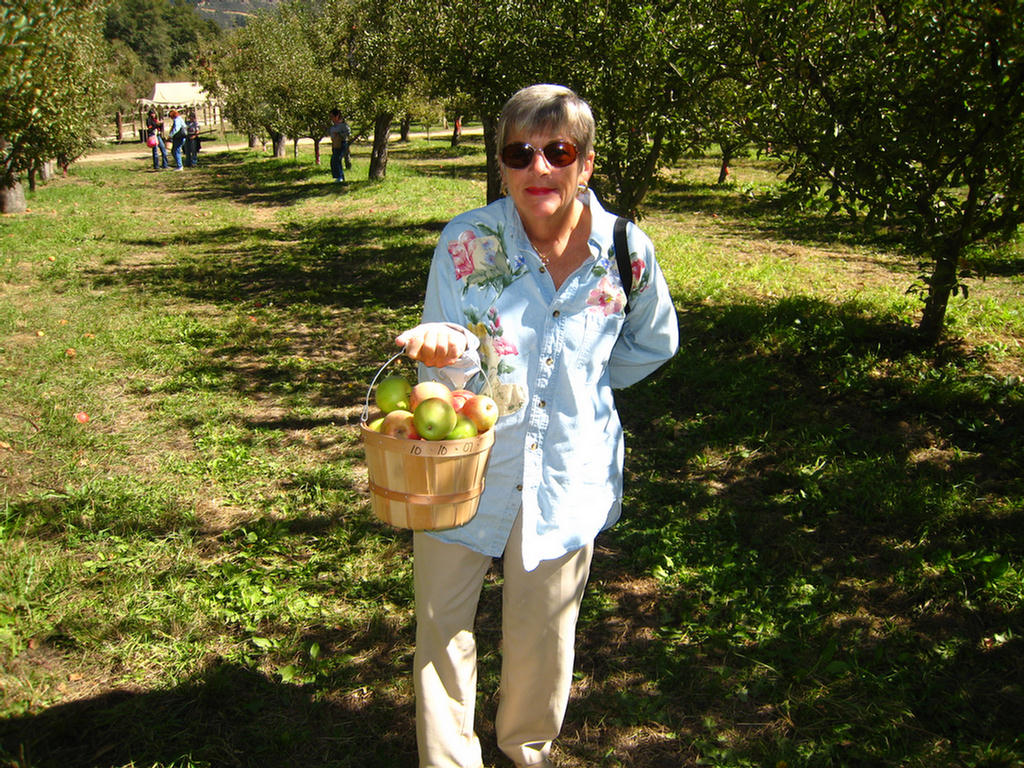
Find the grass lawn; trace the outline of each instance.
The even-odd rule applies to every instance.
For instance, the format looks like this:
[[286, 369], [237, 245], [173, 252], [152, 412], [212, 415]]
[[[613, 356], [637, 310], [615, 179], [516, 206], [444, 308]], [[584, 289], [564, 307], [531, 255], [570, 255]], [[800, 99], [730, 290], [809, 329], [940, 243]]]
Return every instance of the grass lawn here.
[[[410, 669], [413, 643], [410, 533], [377, 523], [369, 508], [357, 427], [368, 385], [401, 330], [417, 321], [431, 252], [446, 220], [484, 201], [482, 140], [471, 136], [456, 150], [437, 137], [393, 145], [386, 182], [367, 183], [368, 149], [357, 146], [348, 186], [335, 184], [305, 146], [284, 161], [238, 147], [203, 153], [197, 170], [154, 173], [144, 151], [133, 145], [79, 164], [29, 197], [30, 214], [0, 218], [0, 762], [17, 768], [390, 767], [416, 765]], [[754, 157], [734, 164], [731, 184], [716, 187], [717, 158], [686, 159], [659, 180], [644, 221], [674, 291], [681, 332], [681, 352], [653, 378], [617, 396], [628, 439], [624, 520], [601, 537], [581, 620], [574, 693], [557, 756], [562, 767], [903, 766], [917, 768], [1024, 766], [1024, 246], [970, 254], [970, 300], [951, 300], [947, 342], [935, 350], [919, 350], [908, 333], [921, 307], [907, 291], [921, 271], [893, 233], [867, 235], [844, 221], [786, 207], [773, 168]], [[488, 768], [508, 765], [494, 745], [501, 575], [496, 567], [481, 598], [478, 724]]]

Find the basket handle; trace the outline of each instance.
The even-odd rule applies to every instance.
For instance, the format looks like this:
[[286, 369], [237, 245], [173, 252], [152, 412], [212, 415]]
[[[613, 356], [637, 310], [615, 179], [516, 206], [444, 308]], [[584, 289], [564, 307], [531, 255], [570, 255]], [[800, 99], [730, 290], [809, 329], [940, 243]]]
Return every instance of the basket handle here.
[[405, 352], [404, 348], [396, 353], [385, 362], [378, 370], [371, 382], [367, 392], [361, 417], [361, 423], [365, 424], [368, 419], [370, 398], [374, 387], [378, 379], [387, 367]]

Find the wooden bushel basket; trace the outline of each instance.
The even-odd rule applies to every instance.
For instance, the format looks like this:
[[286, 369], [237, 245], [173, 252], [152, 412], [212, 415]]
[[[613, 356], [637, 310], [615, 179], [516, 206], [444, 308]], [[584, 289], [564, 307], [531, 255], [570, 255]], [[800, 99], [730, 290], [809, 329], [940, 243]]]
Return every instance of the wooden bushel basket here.
[[392, 526], [417, 530], [435, 530], [460, 526], [474, 518], [484, 485], [484, 476], [494, 438], [494, 430], [489, 430], [471, 438], [439, 441], [411, 440], [386, 436], [367, 427], [370, 393], [380, 374], [400, 353], [386, 362], [376, 374], [368, 392], [361, 422], [361, 432], [367, 466], [372, 507], [377, 517]]
[[418, 530], [435, 530], [463, 525], [475, 516], [484, 484], [484, 474], [494, 438], [493, 429], [472, 438], [440, 441], [410, 440], [383, 435], [368, 428], [364, 423], [361, 428], [368, 472], [372, 506], [375, 514], [383, 521], [393, 526]]

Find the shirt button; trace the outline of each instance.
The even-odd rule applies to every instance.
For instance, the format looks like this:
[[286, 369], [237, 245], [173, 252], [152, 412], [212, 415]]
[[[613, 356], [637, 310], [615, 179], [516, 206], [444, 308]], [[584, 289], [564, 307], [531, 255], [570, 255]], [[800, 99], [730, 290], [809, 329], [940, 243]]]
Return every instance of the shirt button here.
[[517, 491], [522, 491], [523, 489], [523, 485], [518, 483], [516, 487]]
[[536, 450], [538, 446], [537, 445], [535, 442], [531, 444], [530, 449], [531, 450]]
[[544, 273], [546, 272], [546, 268], [543, 266], [542, 266], [539, 268], [539, 272]]
[[556, 318], [558, 318], [560, 315], [560, 311], [556, 309], [556, 310], [553, 311], [552, 316]]
[[549, 366], [553, 364], [553, 360], [551, 357], [547, 357], [549, 358], [546, 358], [545, 363]]
[[541, 400], [539, 401], [539, 405], [541, 408], [545, 408], [546, 406], [546, 402], [545, 400]]

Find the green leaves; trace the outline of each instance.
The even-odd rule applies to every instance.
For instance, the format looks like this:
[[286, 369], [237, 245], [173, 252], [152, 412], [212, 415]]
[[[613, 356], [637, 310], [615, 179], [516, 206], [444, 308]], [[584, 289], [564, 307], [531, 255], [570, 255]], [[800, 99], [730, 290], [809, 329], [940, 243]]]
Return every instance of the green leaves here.
[[958, 289], [956, 265], [969, 244], [1011, 232], [1024, 220], [1024, 66], [1024, 30], [1018, 19], [1010, 23], [1003, 3], [981, 2], [963, 6], [936, 0], [920, 0], [888, 13], [869, 2], [835, 1], [800, 5], [788, 14], [781, 5], [740, 1], [737, 5], [748, 40], [747, 75], [764, 95], [754, 119], [763, 142], [772, 144], [781, 155], [793, 187], [812, 196], [824, 185], [837, 208], [874, 221], [888, 220], [904, 227], [908, 246], [928, 255], [933, 264], [927, 285], [922, 331], [933, 342], [941, 331], [948, 297]]

